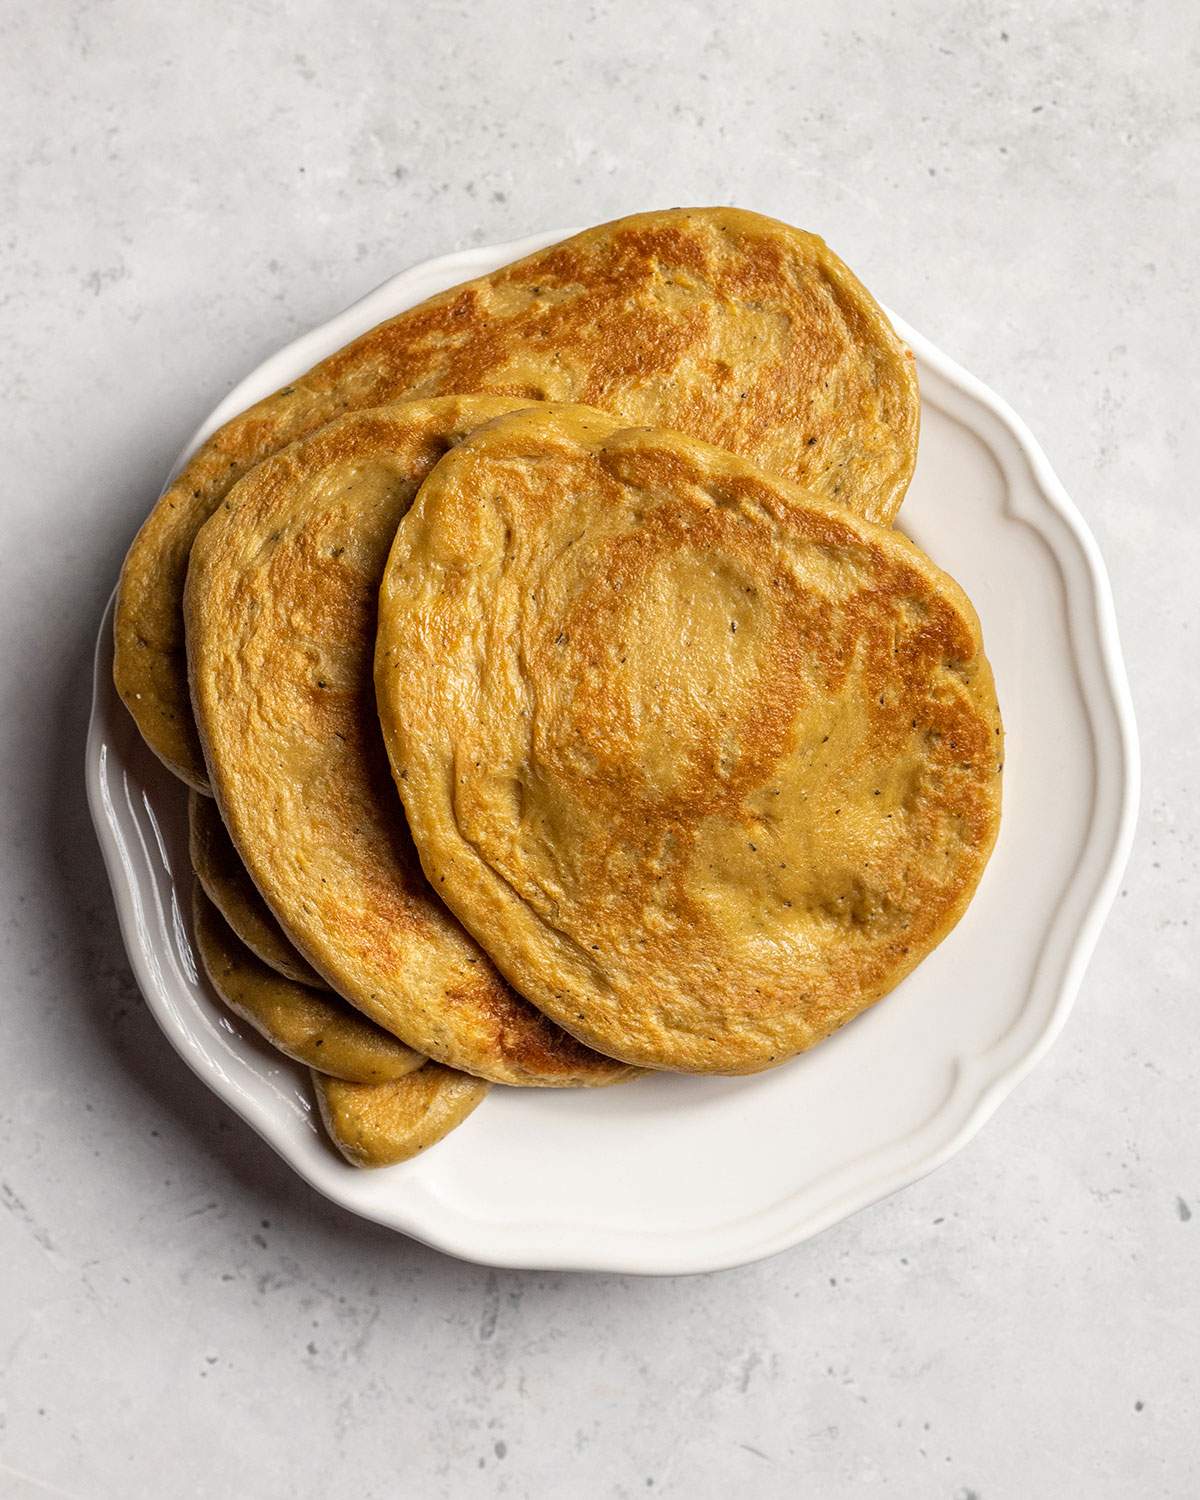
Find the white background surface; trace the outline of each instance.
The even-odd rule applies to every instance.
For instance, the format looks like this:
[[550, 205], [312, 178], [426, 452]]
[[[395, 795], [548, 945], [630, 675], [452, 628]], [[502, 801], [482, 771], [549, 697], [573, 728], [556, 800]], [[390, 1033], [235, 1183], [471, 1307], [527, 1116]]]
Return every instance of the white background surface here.
[[[3, 403], [0, 780], [3, 977], [0, 1036], [0, 1495], [715, 1496], [1192, 1496], [1199, 1492], [1200, 1246], [1197, 653], [1197, 286], [1200, 21], [1193, 7], [854, 5], [410, 5], [176, 6], [0, 2], [0, 391]], [[669, 203], [735, 201], [820, 230], [885, 300], [1026, 414], [1109, 558], [1141, 725], [1146, 778], [1139, 846], [1064, 1038], [971, 1147], [930, 1179], [793, 1252], [743, 1271], [680, 1281], [490, 1273], [441, 1258], [320, 1202], [194, 1080], [159, 1036], [130, 983], [83, 801], [80, 767], [92, 636], [123, 551], [178, 446], [225, 389], [266, 353], [406, 263], [450, 248]]]

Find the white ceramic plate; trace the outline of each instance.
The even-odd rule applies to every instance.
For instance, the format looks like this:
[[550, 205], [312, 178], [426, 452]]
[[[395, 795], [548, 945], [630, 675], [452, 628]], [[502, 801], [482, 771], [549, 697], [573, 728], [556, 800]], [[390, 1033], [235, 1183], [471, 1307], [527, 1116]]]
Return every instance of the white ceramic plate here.
[[[230, 1020], [199, 976], [191, 945], [184, 791], [145, 748], [111, 686], [111, 605], [100, 630], [86, 768], [89, 797], [131, 963], [155, 1017], [186, 1062], [314, 1187], [350, 1210], [464, 1258], [499, 1266], [677, 1273], [725, 1268], [781, 1251], [927, 1173], [968, 1141], [1052, 1042], [1069, 1010], [1128, 854], [1137, 803], [1138, 761], [1134, 724], [1107, 578], [1094, 540], [1023, 423], [990, 391], [896, 318], [918, 358], [924, 403], [919, 463], [900, 523], [968, 591], [981, 616], [1006, 726], [1005, 810], [998, 845], [974, 903], [951, 937], [889, 998], [809, 1054], [765, 1076], [731, 1079], [658, 1076], [608, 1091], [495, 1090], [461, 1128], [418, 1160], [378, 1172], [355, 1171], [331, 1152], [316, 1123], [305, 1076]], [[448, 286], [486, 272], [562, 236], [546, 235], [445, 257], [404, 272], [263, 364], [230, 393], [198, 431], [177, 465], [222, 423], [373, 325]]]

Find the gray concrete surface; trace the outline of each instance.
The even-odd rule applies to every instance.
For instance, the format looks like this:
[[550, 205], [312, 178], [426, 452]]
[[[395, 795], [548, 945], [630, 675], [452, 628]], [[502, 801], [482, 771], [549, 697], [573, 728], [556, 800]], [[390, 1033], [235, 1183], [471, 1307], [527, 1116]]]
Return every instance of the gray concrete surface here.
[[[0, 396], [3, 402], [0, 787], [3, 977], [0, 1035], [0, 1494], [18, 1496], [678, 1496], [1189, 1497], [1200, 1494], [1200, 1223], [1197, 674], [1198, 518], [1200, 9], [1178, 4], [677, 4], [223, 4], [0, 2]], [[929, 1179], [792, 1252], [739, 1272], [678, 1281], [489, 1273], [411, 1245], [320, 1202], [193, 1080], [154, 1028], [130, 980], [83, 801], [80, 772], [93, 632], [125, 547], [172, 456], [200, 416], [260, 357], [408, 262], [449, 249], [650, 206], [732, 200], [820, 230], [888, 303], [1009, 398], [1030, 420], [1102, 543], [1113, 577], [1144, 742], [1146, 783], [1138, 845], [1066, 1035], [971, 1147]]]

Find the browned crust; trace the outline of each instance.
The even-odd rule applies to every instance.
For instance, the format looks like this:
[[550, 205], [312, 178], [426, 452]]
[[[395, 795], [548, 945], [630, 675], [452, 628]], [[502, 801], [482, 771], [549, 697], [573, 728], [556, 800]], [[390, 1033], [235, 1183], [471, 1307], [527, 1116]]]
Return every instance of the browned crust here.
[[213, 798], [191, 790], [189, 794], [189, 848], [194, 873], [207, 896], [239, 939], [259, 960], [294, 982], [316, 989], [327, 989], [326, 984], [289, 941], [240, 860]]
[[237, 937], [197, 881], [193, 889], [193, 928], [198, 954], [211, 983], [224, 1004], [287, 1057], [330, 1076], [362, 1084], [378, 1084], [401, 1078], [423, 1066], [425, 1059], [332, 994], [295, 983], [261, 962]]
[[378, 725], [372, 676], [377, 591], [394, 529], [420, 482], [448, 446], [515, 403], [501, 398], [447, 397], [347, 416], [250, 471], [198, 535], [192, 553], [185, 600], [194, 705], [220, 810], [239, 856], [291, 942], [339, 994], [419, 1051], [445, 1064], [502, 1083], [547, 1086], [604, 1085], [625, 1080], [632, 1070], [583, 1046], [515, 994], [436, 896], [422, 874], [391, 779]]
[[427, 877], [516, 988], [587, 1044], [640, 1065], [703, 1072], [753, 1072], [814, 1044], [891, 989], [948, 933], [967, 906], [995, 841], [1000, 805], [1001, 723], [976, 616], [962, 590], [902, 535], [815, 499], [731, 455], [683, 436], [631, 429], [587, 408], [539, 407], [499, 418], [470, 436], [439, 464], [399, 528], [381, 590], [376, 672], [378, 705], [397, 783]]
[[133, 542], [123, 569], [116, 613], [114, 676], [118, 690], [151, 748], [188, 784], [206, 791], [206, 772], [188, 701], [181, 602], [191, 540], [234, 483], [254, 464], [348, 410], [450, 392], [587, 402], [635, 424], [672, 428], [710, 440], [881, 522], [894, 519], [914, 468], [919, 417], [915, 364], [870, 294], [819, 238], [762, 216], [726, 207], [649, 212], [599, 226], [485, 277], [452, 289], [378, 326], [229, 423], [200, 448], [152, 511]]

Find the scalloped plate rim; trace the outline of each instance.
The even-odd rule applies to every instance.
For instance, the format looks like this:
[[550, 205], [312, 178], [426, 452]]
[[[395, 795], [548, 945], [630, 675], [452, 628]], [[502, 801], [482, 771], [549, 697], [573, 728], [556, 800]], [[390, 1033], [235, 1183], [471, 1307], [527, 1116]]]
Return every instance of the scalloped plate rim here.
[[[109, 823], [104, 680], [111, 668], [111, 598], [97, 638], [93, 697], [85, 760], [87, 794], [131, 967], [159, 1026], [189, 1067], [318, 1191], [345, 1209], [460, 1258], [502, 1268], [598, 1271], [668, 1276], [728, 1269], [779, 1253], [918, 1180], [964, 1147], [1053, 1044], [1071, 1008], [1131, 851], [1139, 797], [1140, 763], [1133, 707], [1120, 647], [1111, 587], [1097, 543], [1026, 424], [1002, 398], [891, 312], [892, 322], [922, 363], [1004, 426], [1023, 454], [1041, 500], [1064, 524], [1082, 559], [1085, 597], [1079, 598], [1080, 571], [1067, 565], [1062, 545], [1044, 529], [1039, 533], [1059, 566], [1069, 606], [1087, 605], [1098, 661], [1090, 673], [1080, 661], [1075, 622], [1068, 622], [1076, 670], [1094, 744], [1103, 729], [1117, 762], [1104, 791], [1112, 803], [1108, 844], [1061, 968], [1054, 999], [1039, 1029], [1015, 1060], [977, 1084], [974, 1094], [948, 1118], [957, 1087], [919, 1128], [841, 1169], [857, 1176], [821, 1207], [774, 1233], [738, 1233], [742, 1220], [708, 1231], [700, 1245], [692, 1232], [597, 1230], [586, 1252], [554, 1240], [561, 1230], [531, 1222], [522, 1237], [506, 1224], [503, 1246], [490, 1237], [498, 1227], [427, 1200], [422, 1213], [399, 1197], [385, 1209], [357, 1200], [352, 1187], [359, 1174], [322, 1148], [320, 1153], [293, 1151], [280, 1117], [241, 1091], [188, 1031], [164, 992], [126, 856]], [[315, 362], [325, 348], [355, 336], [364, 311], [384, 301], [395, 311], [420, 299], [407, 290], [430, 276], [447, 286], [518, 258], [577, 231], [567, 229], [433, 257], [396, 274], [323, 323], [271, 354], [225, 396], [185, 446], [168, 476], [168, 484], [192, 452], [224, 421]], [[869, 1172], [863, 1165], [943, 1123], [942, 1136], [907, 1159]], [[1049, 948], [1056, 925], [1050, 924], [1039, 957]], [[751, 1225], [777, 1206], [771, 1205], [746, 1220]], [[1083, 845], [1074, 878], [1089, 853]], [[1101, 799], [1098, 768], [1094, 803]]]

